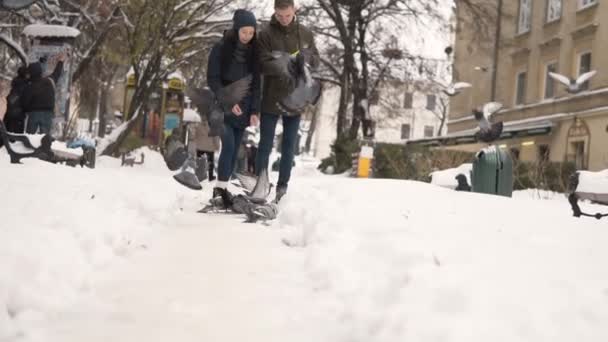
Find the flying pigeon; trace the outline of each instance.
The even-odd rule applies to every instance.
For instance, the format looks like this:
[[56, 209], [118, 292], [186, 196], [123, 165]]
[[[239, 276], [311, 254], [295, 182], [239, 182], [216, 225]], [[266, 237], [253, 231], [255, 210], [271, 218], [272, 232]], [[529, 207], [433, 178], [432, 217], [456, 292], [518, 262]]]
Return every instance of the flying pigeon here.
[[473, 110], [473, 114], [475, 118], [478, 122], [479, 128], [479, 132], [477, 132], [477, 138], [483, 142], [490, 143], [498, 139], [502, 133], [503, 127], [503, 122], [490, 123], [492, 116], [500, 110], [504, 106], [500, 103], [496, 102], [491, 102], [483, 105], [483, 110], [475, 109]]
[[308, 105], [317, 103], [321, 93], [321, 83], [312, 77], [311, 65], [306, 61], [311, 59], [311, 52], [308, 50], [303, 50], [295, 56], [282, 51], [273, 51], [271, 54], [274, 59], [271, 63], [283, 76], [288, 78], [294, 89], [287, 97], [278, 102], [278, 107], [287, 112], [298, 113], [303, 111]]
[[458, 82], [442, 87], [445, 89], [441, 90], [448, 96], [452, 97], [459, 94], [462, 90], [473, 86], [469, 83], [463, 82]]
[[548, 73], [550, 77], [566, 86], [566, 91], [572, 94], [576, 94], [582, 91], [582, 86], [594, 76], [597, 72], [594, 70], [585, 73], [581, 75], [576, 79], [571, 79], [563, 75], [557, 73], [551, 72]]
[[206, 114], [209, 122], [210, 131], [208, 136], [221, 136], [223, 132], [224, 112], [230, 112], [234, 105], [239, 104], [249, 93], [253, 76], [249, 75], [222, 88], [215, 94], [208, 88], [190, 90], [188, 96], [201, 114]]

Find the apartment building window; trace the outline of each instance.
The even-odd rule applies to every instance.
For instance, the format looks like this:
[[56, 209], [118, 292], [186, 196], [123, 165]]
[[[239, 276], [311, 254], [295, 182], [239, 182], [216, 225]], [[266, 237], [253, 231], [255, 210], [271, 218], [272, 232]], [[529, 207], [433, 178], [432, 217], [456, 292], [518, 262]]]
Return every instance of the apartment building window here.
[[409, 92], [406, 92], [404, 98], [404, 105], [403, 103], [404, 108], [409, 109], [413, 108], [413, 94]]
[[546, 64], [545, 69], [545, 80], [544, 99], [549, 99], [554, 97], [555, 95], [555, 80], [551, 77], [549, 75], [550, 72], [557, 72], [557, 62], [550, 62]]
[[584, 170], [587, 168], [585, 148], [585, 141], [576, 141], [571, 143], [571, 149], [574, 153], [568, 157], [569, 161], [573, 161], [577, 170]]
[[532, 15], [532, 0], [519, 0], [519, 7], [518, 26], [517, 33], [522, 34], [530, 31], [531, 27]]
[[599, 1], [597, 0], [578, 0], [579, 2], [579, 9], [583, 9], [591, 6], [596, 4]]
[[562, 0], [547, 0], [547, 16], [546, 20], [548, 23], [551, 22], [555, 21], [561, 18], [562, 6]]
[[432, 126], [426, 126], [425, 124], [424, 129], [424, 137], [433, 137], [434, 135], [434, 127]]
[[516, 88], [515, 105], [521, 105], [525, 104], [526, 90], [526, 84], [527, 72], [523, 71], [523, 72], [518, 73], [516, 79]]
[[401, 129], [401, 139], [409, 139], [410, 137], [410, 131], [411, 133], [410, 125], [408, 124], [402, 124]]
[[[578, 74], [579, 76], [587, 72], [591, 71], [592, 56], [591, 52], [586, 52], [579, 55], [579, 70]], [[586, 81], [580, 88], [584, 90], [589, 89], [589, 81]]]
[[434, 111], [436, 107], [436, 95], [432, 94], [428, 95], [427, 96], [427, 100], [426, 109], [432, 111]]

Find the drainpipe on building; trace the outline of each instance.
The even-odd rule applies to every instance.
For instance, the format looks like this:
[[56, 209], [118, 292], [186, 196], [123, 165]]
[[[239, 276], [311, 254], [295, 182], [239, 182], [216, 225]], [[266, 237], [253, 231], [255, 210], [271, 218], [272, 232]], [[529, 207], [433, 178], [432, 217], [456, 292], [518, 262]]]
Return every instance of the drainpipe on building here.
[[491, 98], [490, 101], [492, 102], [496, 101], [497, 76], [497, 72], [498, 64], [500, 43], [501, 29], [502, 10], [503, 4], [503, 0], [498, 0], [497, 7], [496, 27], [494, 47], [493, 65], [492, 72]]

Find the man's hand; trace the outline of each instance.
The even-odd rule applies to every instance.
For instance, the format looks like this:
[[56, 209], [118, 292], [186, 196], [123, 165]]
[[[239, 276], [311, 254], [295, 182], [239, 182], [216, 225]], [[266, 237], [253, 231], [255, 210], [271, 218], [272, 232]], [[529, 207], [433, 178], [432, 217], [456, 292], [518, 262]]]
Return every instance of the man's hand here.
[[232, 113], [236, 115], [237, 116], [239, 116], [243, 114], [243, 113], [239, 105], [240, 104], [236, 104], [232, 109]]
[[259, 117], [258, 113], [253, 113], [250, 118], [250, 126], [252, 126], [257, 127], [259, 124]]

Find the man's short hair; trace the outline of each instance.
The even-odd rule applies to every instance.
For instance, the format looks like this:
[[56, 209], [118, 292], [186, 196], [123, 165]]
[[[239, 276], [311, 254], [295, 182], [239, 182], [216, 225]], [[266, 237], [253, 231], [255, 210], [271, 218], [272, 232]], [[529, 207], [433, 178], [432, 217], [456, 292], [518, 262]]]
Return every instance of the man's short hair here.
[[275, 0], [275, 9], [284, 9], [290, 7], [295, 7], [294, 0]]

